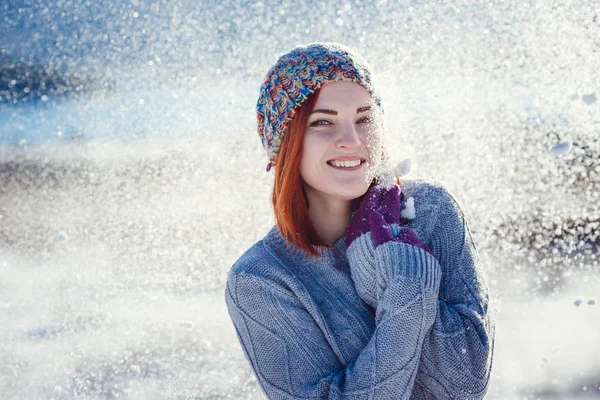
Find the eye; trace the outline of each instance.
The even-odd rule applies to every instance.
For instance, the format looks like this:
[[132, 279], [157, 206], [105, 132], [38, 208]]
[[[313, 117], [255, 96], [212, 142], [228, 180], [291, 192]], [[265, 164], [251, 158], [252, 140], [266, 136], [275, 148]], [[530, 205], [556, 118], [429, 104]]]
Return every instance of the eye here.
[[366, 116], [361, 118], [356, 122], [359, 124], [372, 124], [374, 120], [372, 116]]
[[319, 126], [323, 126], [330, 125], [331, 123], [330, 121], [321, 119], [320, 120], [316, 120], [310, 123], [309, 126], [314, 127]]

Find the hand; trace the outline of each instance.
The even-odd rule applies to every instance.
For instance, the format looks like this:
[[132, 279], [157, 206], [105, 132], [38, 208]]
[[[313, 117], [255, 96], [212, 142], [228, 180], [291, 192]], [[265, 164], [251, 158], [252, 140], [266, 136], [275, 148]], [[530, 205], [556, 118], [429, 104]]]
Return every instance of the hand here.
[[348, 247], [359, 237], [369, 231], [369, 223], [368, 216], [371, 211], [380, 208], [384, 192], [384, 188], [380, 186], [371, 186], [364, 196], [359, 207], [352, 217], [351, 222], [348, 228], [346, 236], [346, 244]]
[[368, 232], [370, 228], [368, 218], [371, 211], [379, 211], [384, 217], [385, 221], [391, 224], [401, 224], [401, 210], [400, 203], [404, 196], [398, 185], [394, 185], [391, 189], [381, 186], [374, 186], [370, 188], [364, 196], [362, 201], [357, 211], [353, 214], [352, 219], [347, 231], [346, 242], [348, 247], [360, 236]]
[[409, 244], [420, 248], [434, 256], [434, 254], [426, 244], [419, 239], [415, 231], [406, 227], [400, 227], [396, 235], [392, 232], [392, 229], [383, 214], [377, 211], [372, 211], [369, 215], [369, 224], [371, 235], [376, 248], [385, 243], [392, 242], [397, 242]]
[[384, 192], [382, 201], [379, 209], [375, 208], [371, 210], [380, 213], [388, 224], [396, 224], [400, 225], [400, 221], [401, 209], [400, 204], [404, 196], [404, 195], [401, 191], [400, 186], [396, 185], [388, 189], [384, 187]]

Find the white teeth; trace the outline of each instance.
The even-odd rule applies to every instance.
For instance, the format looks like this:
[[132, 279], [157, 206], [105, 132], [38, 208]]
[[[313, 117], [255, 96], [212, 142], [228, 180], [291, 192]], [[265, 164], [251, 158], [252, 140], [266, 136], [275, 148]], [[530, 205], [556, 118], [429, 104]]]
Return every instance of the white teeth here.
[[329, 162], [334, 166], [337, 167], [355, 167], [361, 164], [361, 160], [345, 161], [333, 160]]

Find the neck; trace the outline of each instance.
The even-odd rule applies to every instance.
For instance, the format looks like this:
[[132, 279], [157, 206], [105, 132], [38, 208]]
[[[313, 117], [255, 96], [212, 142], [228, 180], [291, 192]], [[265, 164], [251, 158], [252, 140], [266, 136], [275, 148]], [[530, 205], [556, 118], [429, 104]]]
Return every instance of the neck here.
[[320, 238], [326, 243], [333, 246], [339, 239], [345, 236], [351, 213], [352, 201], [333, 198], [316, 193], [309, 188], [306, 188], [306, 191], [309, 203], [309, 213], [314, 227]]

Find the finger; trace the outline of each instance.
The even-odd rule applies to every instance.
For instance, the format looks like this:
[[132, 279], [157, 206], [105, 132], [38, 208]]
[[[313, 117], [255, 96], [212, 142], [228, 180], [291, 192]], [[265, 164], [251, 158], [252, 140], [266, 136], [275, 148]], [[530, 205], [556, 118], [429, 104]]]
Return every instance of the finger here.
[[399, 205], [400, 201], [400, 187], [397, 185], [395, 185], [389, 189], [385, 192], [383, 202], [384, 206], [390, 207], [394, 206]]
[[383, 188], [377, 186], [373, 186], [367, 191], [366, 196], [363, 200], [360, 208], [364, 208], [366, 210], [373, 210], [380, 207], [379, 206], [381, 203], [383, 195]]
[[400, 195], [401, 193], [399, 185], [395, 185], [386, 191], [382, 202], [383, 206], [380, 212], [383, 214], [386, 221], [391, 224], [394, 223], [399, 223], [400, 215]]
[[364, 196], [359, 207], [356, 212], [356, 216], [364, 221], [364, 229], [368, 231], [368, 216], [371, 211], [379, 209], [383, 194], [380, 188], [376, 186], [372, 186], [367, 192]]
[[385, 221], [389, 224], [399, 224], [400, 210], [400, 205], [398, 204], [396, 205], [392, 205], [390, 206], [386, 205], [382, 207], [382, 208], [378, 210], [384, 217]]
[[392, 199], [394, 201], [399, 198], [401, 191], [401, 189], [399, 185], [395, 184], [393, 185], [387, 189], [385, 194], [386, 200]]
[[378, 211], [374, 211], [369, 214], [369, 223], [371, 235], [375, 246], [379, 246], [384, 243], [395, 240], [394, 239], [392, 232], [389, 226], [385, 221], [384, 217]]
[[369, 225], [368, 216], [370, 212], [378, 206], [381, 201], [382, 194], [380, 189], [374, 186], [370, 188], [364, 195], [359, 206], [359, 207], [353, 215], [346, 234], [346, 242], [348, 246], [357, 238], [361, 235], [369, 231]]

